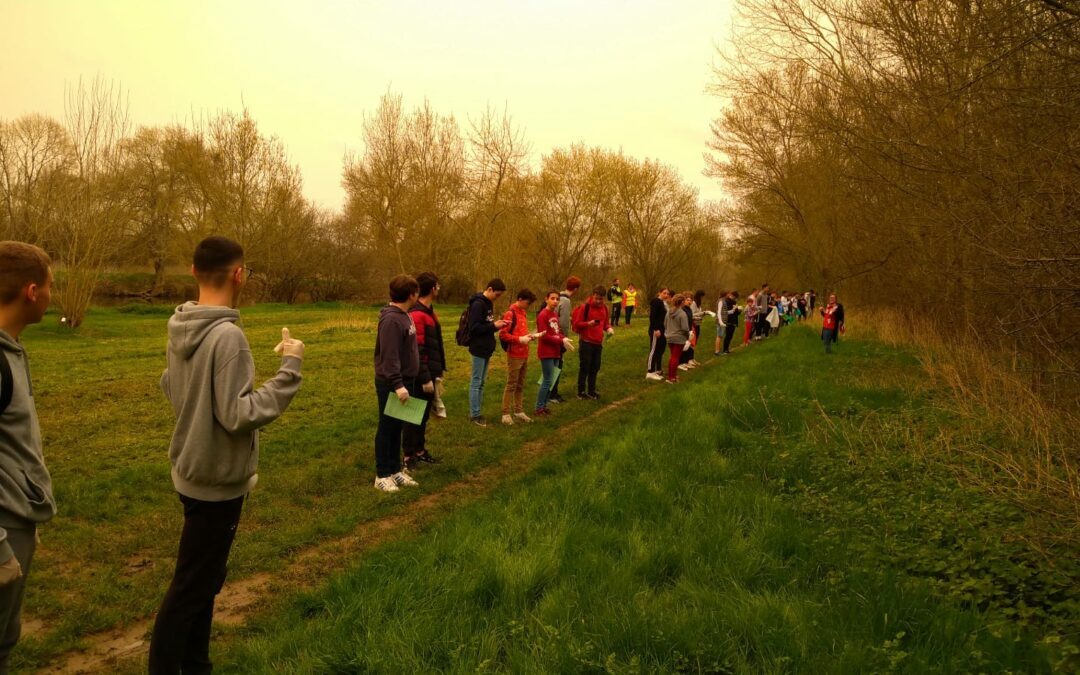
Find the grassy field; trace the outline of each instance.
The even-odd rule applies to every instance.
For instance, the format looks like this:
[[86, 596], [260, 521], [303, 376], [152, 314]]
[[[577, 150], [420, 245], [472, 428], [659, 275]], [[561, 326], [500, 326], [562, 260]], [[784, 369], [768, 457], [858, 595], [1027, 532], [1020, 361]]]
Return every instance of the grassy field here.
[[[59, 514], [43, 529], [24, 618], [30, 625], [14, 656], [17, 667], [42, 667], [60, 653], [84, 643], [88, 634], [152, 615], [170, 578], [182, 516], [169, 476], [167, 450], [173, 419], [157, 384], [165, 359], [166, 323], [172, 307], [136, 306], [93, 311], [77, 335], [60, 329], [52, 316], [23, 334], [31, 359], [48, 465], [52, 473]], [[406, 510], [410, 502], [504, 458], [523, 442], [540, 438], [596, 409], [597, 403], [574, 401], [559, 408], [553, 418], [528, 426], [477, 428], [467, 422], [468, 352], [451, 344], [459, 307], [441, 310], [449, 341], [446, 401], [452, 417], [433, 424], [430, 446], [446, 463], [418, 474], [422, 489], [383, 496], [370, 487], [374, 476], [373, 438], [376, 418], [372, 358], [378, 308], [330, 305], [300, 306], [262, 305], [241, 310], [260, 378], [271, 377], [279, 360], [272, 352], [284, 324], [307, 345], [302, 389], [285, 416], [263, 431], [259, 484], [247, 503], [230, 565], [230, 580], [284, 568], [295, 551], [352, 531], [358, 523]], [[607, 345], [599, 388], [606, 398], [622, 398], [638, 388], [643, 364], [643, 329], [616, 335]], [[502, 351], [494, 357], [485, 398], [485, 413], [497, 417], [505, 377]], [[533, 361], [527, 394], [535, 396], [538, 365]]]
[[[422, 488], [385, 496], [371, 489], [375, 413], [371, 362], [376, 308], [259, 306], [241, 311], [261, 378], [275, 370], [272, 348], [283, 324], [307, 344], [304, 386], [289, 412], [265, 432], [259, 484], [246, 507], [230, 566], [230, 583], [267, 572], [285, 578], [244, 627], [219, 626], [215, 660], [225, 672], [640, 672], [1065, 671], [1079, 666], [1080, 558], [1068, 542], [1033, 542], [1031, 513], [961, 480], [963, 459], [932, 450], [947, 445], [954, 423], [943, 391], [925, 376], [913, 355], [869, 340], [849, 339], [828, 359], [810, 328], [800, 328], [711, 364], [677, 387], [643, 382], [644, 324], [616, 335], [607, 348], [599, 386], [609, 402], [647, 392], [593, 420], [596, 404], [576, 401], [556, 409], [556, 418], [526, 427], [477, 429], [465, 421], [467, 368], [464, 350], [451, 346], [447, 401], [452, 419], [432, 426], [433, 450], [447, 462], [418, 475]], [[88, 634], [150, 617], [170, 576], [182, 516], [168, 477], [166, 452], [172, 419], [156, 381], [164, 362], [166, 308], [95, 310], [78, 336], [46, 324], [27, 332], [46, 447], [61, 513], [43, 531], [26, 612], [37, 626], [14, 653], [20, 668], [39, 667], [86, 640]], [[497, 481], [491, 495], [456, 494], [370, 552], [319, 568], [313, 588], [290, 589], [286, 570], [314, 545], [343, 538], [364, 523], [390, 522], [496, 467], [514, 463], [537, 444], [549, 454], [531, 472]], [[497, 367], [490, 376], [485, 411], [495, 416], [504, 376]], [[443, 322], [452, 326], [458, 310], [444, 309]], [[535, 395], [535, 361], [528, 392]]]

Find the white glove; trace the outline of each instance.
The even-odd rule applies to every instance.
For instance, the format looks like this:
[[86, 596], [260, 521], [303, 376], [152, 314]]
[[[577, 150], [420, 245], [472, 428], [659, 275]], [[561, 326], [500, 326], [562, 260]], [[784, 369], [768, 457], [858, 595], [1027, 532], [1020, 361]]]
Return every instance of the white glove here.
[[404, 404], [410, 399], [408, 389], [404, 387], [399, 387], [395, 392], [400, 402]]
[[428, 382], [424, 384], [423, 383], [422, 388], [423, 392], [430, 394], [435, 393], [435, 384], [432, 382]]
[[576, 351], [573, 342], [568, 338], [563, 338], [563, 345], [566, 350], [570, 352]]
[[613, 327], [609, 327], [607, 330], [607, 334], [610, 336], [614, 335], [614, 331]]
[[274, 352], [279, 354], [283, 357], [293, 357], [302, 360], [304, 355], [304, 343], [291, 337], [288, 327], [283, 327], [282, 332], [282, 341], [274, 348]]
[[16, 558], [13, 556], [0, 566], [0, 587], [6, 586], [22, 576], [21, 566]]
[[530, 343], [532, 338], [528, 335], [526, 335], [518, 338], [518, 342], [521, 344], [526, 345]]
[[436, 393], [437, 397], [442, 397], [444, 392], [443, 378], [440, 377], [435, 379]]

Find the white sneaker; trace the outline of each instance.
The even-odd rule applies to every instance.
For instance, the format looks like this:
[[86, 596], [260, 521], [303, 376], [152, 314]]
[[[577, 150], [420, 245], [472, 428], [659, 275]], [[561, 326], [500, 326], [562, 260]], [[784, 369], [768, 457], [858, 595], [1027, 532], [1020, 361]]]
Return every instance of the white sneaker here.
[[433, 412], [435, 417], [442, 419], [447, 419], [447, 413], [445, 405], [442, 405], [440, 401], [440, 404], [434, 406]]
[[513, 419], [526, 423], [530, 423], [534, 421], [523, 412], [513, 414]]
[[398, 486], [418, 486], [418, 483], [407, 473], [403, 470], [391, 476], [392, 481]]
[[647, 373], [646, 378], [647, 380], [656, 381], [662, 381], [665, 379], [664, 376], [656, 372]]
[[381, 491], [390, 493], [399, 491], [399, 488], [391, 475], [387, 477], [376, 477], [374, 484], [375, 488]]
[[693, 368], [700, 367], [701, 363], [695, 359], [692, 359], [690, 363]]
[[686, 364], [680, 364], [677, 369], [683, 371], [687, 371], [691, 368]]
[[502, 424], [510, 426], [514, 424], [513, 417], [508, 414], [503, 414], [501, 420]]

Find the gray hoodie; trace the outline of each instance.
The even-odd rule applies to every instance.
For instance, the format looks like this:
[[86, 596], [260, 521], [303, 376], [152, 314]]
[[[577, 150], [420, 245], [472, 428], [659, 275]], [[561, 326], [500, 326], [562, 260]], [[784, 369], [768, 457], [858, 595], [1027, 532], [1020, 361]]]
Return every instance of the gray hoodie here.
[[13, 554], [4, 528], [28, 528], [48, 520], [56, 513], [50, 475], [44, 464], [41, 435], [33, 395], [28, 359], [22, 345], [0, 329], [0, 349], [11, 370], [13, 387], [11, 403], [0, 416], [0, 563], [8, 561]]
[[682, 307], [669, 308], [665, 321], [665, 335], [666, 341], [670, 344], [684, 345], [689, 341], [690, 325], [690, 321], [686, 313]]
[[558, 304], [556, 310], [560, 331], [565, 335], [569, 335], [571, 331], [572, 299], [563, 292], [560, 295]]
[[182, 495], [205, 501], [226, 501], [246, 494], [256, 484], [259, 447], [257, 430], [279, 417], [297, 392], [301, 383], [300, 359], [284, 357], [277, 374], [258, 389], [254, 389], [255, 366], [246, 337], [238, 324], [240, 314], [234, 309], [188, 302], [178, 307], [168, 323], [167, 368], [161, 377], [161, 386], [173, 409], [176, 421], [169, 452], [174, 486]]

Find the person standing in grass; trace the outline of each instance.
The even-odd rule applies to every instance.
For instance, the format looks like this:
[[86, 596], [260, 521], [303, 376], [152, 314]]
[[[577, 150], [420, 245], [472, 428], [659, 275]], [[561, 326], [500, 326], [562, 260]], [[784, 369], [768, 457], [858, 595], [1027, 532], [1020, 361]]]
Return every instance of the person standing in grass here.
[[843, 307], [837, 301], [835, 293], [828, 296], [828, 304], [820, 310], [821, 315], [823, 319], [821, 338], [824, 344], [825, 353], [831, 353], [832, 344], [837, 341], [837, 333], [843, 328]]
[[607, 299], [611, 306], [611, 321], [613, 326], [617, 327], [619, 324], [623, 303], [623, 292], [620, 286], [618, 277], [616, 278], [607, 292]]
[[758, 289], [754, 288], [748, 295], [745, 307], [745, 324], [743, 346], [749, 345], [753, 337], [756, 326], [757, 299]]
[[466, 327], [469, 337], [468, 347], [471, 357], [471, 375], [469, 391], [470, 407], [470, 420], [475, 424], [482, 427], [486, 426], [486, 421], [482, 414], [483, 393], [490, 361], [496, 347], [495, 334], [504, 327], [504, 321], [493, 319], [494, 301], [499, 299], [506, 291], [506, 286], [500, 278], [493, 278], [488, 284], [484, 291], [474, 295], [469, 302]]
[[3, 241], [0, 245], [0, 459], [0, 477], [3, 487], [0, 493], [0, 672], [8, 673], [8, 658], [21, 636], [21, 610], [27, 581], [36, 547], [38, 526], [51, 519], [56, 512], [50, 475], [45, 465], [27, 353], [19, 340], [24, 328], [41, 321], [50, 303], [53, 278], [50, 259], [43, 249], [23, 242]]
[[665, 327], [665, 322], [668, 311], [668, 302], [671, 298], [671, 291], [665, 287], [660, 290], [656, 297], [650, 300], [649, 330], [650, 348], [648, 360], [646, 380], [660, 381], [664, 380], [663, 369], [663, 356], [666, 348]]
[[210, 672], [209, 642], [215, 598], [225, 581], [228, 561], [246, 494], [256, 485], [259, 453], [259, 429], [280, 417], [300, 388], [304, 345], [282, 328], [282, 340], [274, 349], [283, 357], [276, 375], [255, 390], [255, 364], [236, 309], [242, 289], [250, 276], [240, 244], [216, 235], [203, 240], [195, 249], [192, 271], [198, 283], [198, 300], [178, 306], [168, 323], [167, 367], [159, 381], [177, 419], [169, 449], [172, 481], [183, 507], [184, 519], [174, 575], [157, 614], [150, 643], [149, 666], [150, 673]]
[[690, 298], [681, 292], [672, 298], [668, 311], [665, 317], [665, 336], [670, 353], [668, 365], [667, 382], [673, 384], [678, 382], [678, 372], [681, 368], [680, 359], [684, 347], [690, 338], [690, 327], [692, 319], [686, 311]]
[[[737, 328], [739, 310], [737, 302], [739, 296], [738, 291], [733, 290], [721, 294], [721, 299], [718, 304], [716, 317], [718, 333], [714, 350], [714, 354], [730, 354], [730, 345]], [[721, 345], [721, 330], [723, 335]]]
[[549, 394], [553, 387], [555, 370], [564, 352], [575, 350], [572, 341], [562, 332], [557, 312], [560, 296], [558, 291], [550, 290], [545, 297], [545, 306], [537, 317], [537, 331], [541, 334], [538, 346], [538, 357], [541, 363], [542, 379], [538, 394], [535, 412], [536, 416], [548, 416], [550, 412], [547, 405]]
[[601, 367], [601, 357], [605, 335], [612, 335], [614, 331], [610, 324], [607, 307], [604, 301], [604, 286], [596, 286], [584, 303], [574, 310], [573, 321], [574, 331], [580, 335], [578, 386], [578, 398], [596, 400], [601, 397], [596, 387], [598, 373]]
[[[582, 281], [576, 276], [571, 275], [565, 282], [565, 289], [560, 293], [559, 302], [556, 310], [561, 332], [564, 336], [569, 335], [571, 331], [572, 297], [580, 287]], [[562, 375], [554, 383], [548, 397], [548, 403], [562, 403], [565, 399], [559, 394], [559, 385], [566, 377], [564, 357], [560, 355], [558, 366], [562, 371]]]
[[638, 293], [633, 283], [629, 283], [623, 294], [623, 306], [625, 317], [625, 325], [630, 326], [633, 313], [636, 307], [637, 297]]
[[407, 423], [384, 412], [391, 394], [403, 405], [411, 398], [422, 393], [430, 397], [434, 392], [434, 385], [430, 377], [430, 371], [426, 371], [422, 379], [416, 327], [408, 310], [415, 305], [419, 296], [419, 283], [410, 275], [397, 275], [389, 283], [390, 301], [380, 312], [374, 354], [375, 382], [378, 410], [378, 423], [375, 438], [375, 453], [376, 475], [373, 487], [384, 492], [396, 492], [401, 486], [416, 486], [417, 482], [402, 468], [403, 431]]
[[431, 382], [430, 392], [424, 385], [413, 395], [428, 402], [420, 425], [405, 424], [402, 439], [405, 469], [412, 469], [420, 463], [438, 464], [440, 460], [431, 455], [426, 446], [426, 430], [431, 413], [445, 419], [445, 407], [440, 415], [436, 404], [439, 400], [446, 359], [444, 349], [441, 325], [433, 306], [440, 289], [437, 276], [430, 272], [424, 272], [416, 277], [419, 289], [419, 297], [409, 310], [409, 315], [416, 329], [416, 341], [420, 358], [418, 382]]
[[503, 319], [503, 326], [499, 334], [501, 345], [507, 353], [507, 381], [502, 400], [502, 424], [513, 425], [515, 421], [526, 423], [533, 421], [525, 413], [523, 407], [523, 395], [530, 349], [529, 345], [535, 336], [529, 332], [527, 309], [537, 298], [530, 289], [525, 288], [518, 291], [515, 302], [511, 304]]

